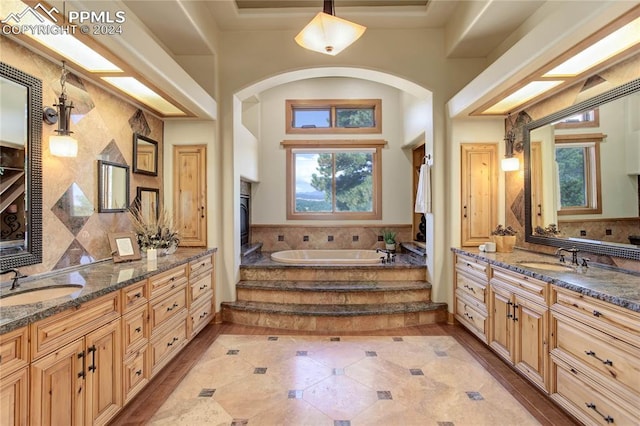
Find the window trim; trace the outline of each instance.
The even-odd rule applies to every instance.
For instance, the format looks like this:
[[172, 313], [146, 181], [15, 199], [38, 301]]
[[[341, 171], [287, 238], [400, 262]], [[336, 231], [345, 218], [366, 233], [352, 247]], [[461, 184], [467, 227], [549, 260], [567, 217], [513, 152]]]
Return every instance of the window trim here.
[[[286, 149], [286, 220], [382, 220], [382, 149], [387, 143], [383, 140], [285, 140], [280, 143]], [[373, 189], [372, 212], [322, 212], [304, 213], [295, 211], [295, 166], [293, 158], [295, 148], [312, 149], [359, 149], [376, 149], [373, 153]]]
[[[583, 207], [573, 206], [564, 209], [561, 207], [557, 211], [557, 215], [577, 215], [598, 214], [602, 213], [601, 169], [600, 164], [600, 143], [606, 138], [606, 134], [598, 133], [596, 134], [584, 134], [556, 135], [555, 140], [555, 145], [573, 145], [577, 147], [585, 147], [587, 156], [586, 160], [588, 169], [587, 172], [587, 206]], [[557, 202], [560, 203], [560, 198]]]
[[[286, 134], [378, 134], [382, 133], [382, 118], [381, 99], [335, 99], [305, 100], [288, 100], [286, 102]], [[371, 108], [372, 106], [374, 110], [374, 127], [358, 128], [354, 128], [336, 127], [336, 108]], [[331, 126], [324, 128], [297, 128], [293, 127], [293, 110], [296, 108], [330, 108]]]
[[[557, 129], [567, 129], [586, 128], [599, 127], [600, 123], [599, 118], [599, 108], [595, 108], [592, 110], [594, 113], [594, 119], [589, 121], [571, 122], [564, 122], [562, 121], [555, 124], [554, 127]], [[583, 114], [587, 112], [589, 111], [584, 111]], [[571, 116], [579, 115], [575, 114]]]

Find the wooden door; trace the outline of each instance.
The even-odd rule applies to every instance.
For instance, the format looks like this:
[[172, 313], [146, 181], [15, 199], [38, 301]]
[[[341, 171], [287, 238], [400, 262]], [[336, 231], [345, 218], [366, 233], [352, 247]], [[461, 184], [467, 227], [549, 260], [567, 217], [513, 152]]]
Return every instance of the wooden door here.
[[542, 190], [543, 186], [543, 181], [541, 153], [541, 142], [531, 142], [530, 156], [531, 192], [531, 206], [532, 228], [534, 229], [538, 226], [544, 228], [543, 207], [543, 194]]
[[512, 361], [513, 343], [513, 333], [512, 329], [513, 317], [513, 311], [512, 292], [497, 285], [490, 284], [490, 304], [491, 308], [490, 321], [489, 344], [497, 353], [508, 361]]
[[174, 204], [173, 209], [176, 222], [179, 230], [180, 246], [192, 246], [203, 247], [207, 246], [206, 213], [206, 145], [180, 145], [174, 146], [173, 157], [174, 169], [173, 173], [174, 189]]
[[13, 426], [28, 425], [28, 367], [24, 367], [0, 379], [0, 425]]
[[30, 400], [31, 425], [50, 425], [71, 426], [84, 424], [85, 379], [87, 363], [83, 337], [65, 346], [38, 360], [31, 363], [31, 396]]
[[515, 318], [513, 318], [514, 326], [514, 339], [515, 347], [513, 360], [516, 368], [523, 372], [528, 378], [542, 388], [547, 390], [548, 380], [548, 344], [546, 331], [548, 327], [548, 309], [544, 306], [539, 305], [515, 294], [514, 301]]
[[122, 358], [120, 320], [115, 320], [103, 326], [86, 336], [87, 369], [86, 388], [87, 392], [86, 401], [86, 418], [94, 425], [106, 424], [120, 409], [123, 403], [122, 372]]
[[461, 204], [462, 210], [461, 215], [462, 219], [461, 242], [462, 246], [475, 246], [490, 240], [491, 232], [498, 223], [497, 212], [498, 191], [497, 186], [497, 146], [493, 144], [461, 144]]

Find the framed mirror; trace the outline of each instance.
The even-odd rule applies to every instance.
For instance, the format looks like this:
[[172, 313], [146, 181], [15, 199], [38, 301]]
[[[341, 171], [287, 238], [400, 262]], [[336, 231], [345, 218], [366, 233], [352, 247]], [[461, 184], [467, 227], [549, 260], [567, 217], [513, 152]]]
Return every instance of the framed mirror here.
[[146, 219], [146, 223], [153, 223], [159, 218], [159, 189], [155, 188], [137, 187], [137, 191], [136, 202], [142, 216]]
[[42, 137], [42, 81], [7, 64], [0, 62], [0, 248], [0, 269], [3, 270], [40, 263], [42, 262], [42, 165], [41, 151]]
[[136, 173], [157, 176], [158, 172], [158, 143], [154, 140], [140, 134], [134, 133], [133, 138], [133, 172]]
[[129, 204], [129, 167], [125, 165], [106, 161], [98, 160], [98, 212], [102, 213], [111, 212], [123, 212], [128, 210]]
[[[640, 260], [640, 147], [640, 79], [636, 79], [571, 107], [527, 124], [524, 128], [525, 198], [525, 242], [566, 248], [575, 247], [581, 251], [636, 260]], [[556, 224], [559, 233], [550, 232], [550, 224]], [[576, 126], [581, 120], [585, 123]], [[567, 127], [566, 122], [574, 123]]]

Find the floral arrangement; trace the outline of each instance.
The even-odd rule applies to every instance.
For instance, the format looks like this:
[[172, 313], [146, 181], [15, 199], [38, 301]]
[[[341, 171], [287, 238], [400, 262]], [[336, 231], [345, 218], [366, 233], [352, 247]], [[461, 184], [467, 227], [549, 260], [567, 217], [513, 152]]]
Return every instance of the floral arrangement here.
[[517, 231], [515, 230], [510, 226], [504, 227], [503, 225], [499, 224], [491, 233], [491, 235], [506, 236], [512, 236], [516, 235]]
[[129, 210], [129, 216], [137, 236], [137, 242], [143, 252], [150, 248], [164, 249], [167, 253], [176, 249], [179, 243], [178, 233], [175, 228], [173, 220], [171, 216], [164, 208], [160, 207], [157, 218], [153, 215], [145, 215], [138, 204], [134, 204]]
[[534, 230], [534, 234], [536, 235], [545, 236], [550, 236], [550, 237], [559, 235], [561, 233], [559, 229], [558, 230], [557, 225], [552, 223], [547, 226], [548, 227], [543, 228], [540, 226], [536, 226]]

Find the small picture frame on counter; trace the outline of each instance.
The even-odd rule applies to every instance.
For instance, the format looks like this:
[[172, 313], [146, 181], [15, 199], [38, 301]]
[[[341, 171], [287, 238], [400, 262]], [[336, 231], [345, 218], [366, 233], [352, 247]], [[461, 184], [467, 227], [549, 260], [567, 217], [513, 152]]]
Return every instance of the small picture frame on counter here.
[[141, 259], [141, 254], [138, 246], [136, 234], [132, 232], [126, 232], [124, 233], [109, 233], [108, 236], [112, 255], [114, 263], [122, 262]]

